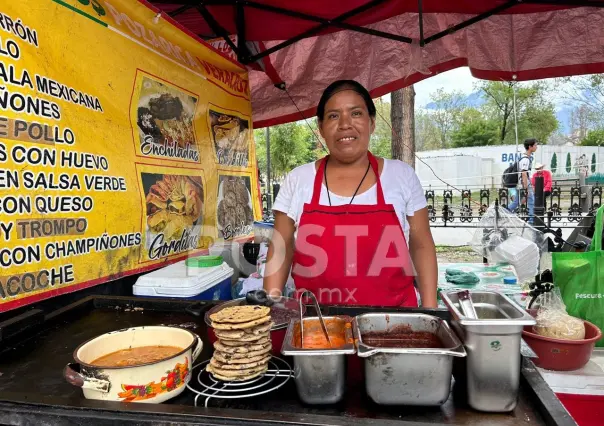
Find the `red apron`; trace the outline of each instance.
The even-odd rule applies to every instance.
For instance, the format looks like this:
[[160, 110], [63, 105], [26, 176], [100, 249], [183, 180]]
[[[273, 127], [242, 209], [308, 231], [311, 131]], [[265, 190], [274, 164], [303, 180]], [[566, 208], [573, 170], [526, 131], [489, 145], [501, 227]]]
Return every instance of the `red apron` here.
[[324, 206], [319, 203], [327, 157], [322, 160], [316, 174], [311, 202], [305, 204], [299, 223], [293, 260], [292, 274], [298, 295], [305, 290], [313, 291], [320, 304], [380, 306], [401, 306], [416, 307], [418, 304], [414, 286], [413, 269], [405, 237], [393, 205], [385, 203], [377, 162], [372, 154], [368, 153], [370, 164], [376, 176], [377, 205], [358, 205]]

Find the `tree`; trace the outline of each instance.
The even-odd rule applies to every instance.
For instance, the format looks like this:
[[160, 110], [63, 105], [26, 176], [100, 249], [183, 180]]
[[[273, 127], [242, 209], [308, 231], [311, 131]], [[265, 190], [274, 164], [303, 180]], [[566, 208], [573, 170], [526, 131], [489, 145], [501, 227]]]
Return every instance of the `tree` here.
[[591, 130], [587, 135], [580, 143], [581, 146], [600, 146], [604, 145], [604, 129]]
[[424, 110], [416, 110], [415, 119], [415, 133], [416, 151], [435, 150], [440, 148], [441, 146], [438, 130], [431, 116], [432, 115]]
[[434, 105], [434, 110], [431, 115], [433, 121], [438, 132], [440, 143], [440, 148], [448, 148], [450, 140], [450, 134], [455, 128], [458, 123], [460, 113], [465, 108], [464, 97], [463, 93], [457, 91], [451, 92], [446, 92], [440, 88], [430, 96]]
[[[272, 127], [271, 126], [270, 133], [271, 165], [271, 176], [276, 180], [281, 178], [294, 168], [313, 160], [316, 156], [316, 137], [314, 136], [306, 123], [297, 123], [294, 122]], [[262, 129], [254, 132], [256, 151], [258, 166], [261, 172], [266, 175], [266, 146], [265, 131]]]
[[596, 158], [596, 154], [594, 153], [592, 154], [591, 163], [591, 172], [594, 173], [596, 172], [596, 162], [597, 162]]
[[553, 152], [550, 166], [551, 171], [554, 175], [556, 173], [557, 169], [557, 154]]
[[571, 157], [570, 153], [567, 153], [566, 166], [566, 172], [569, 173], [570, 173], [572, 169], [571, 158]]
[[376, 123], [375, 130], [371, 137], [369, 149], [374, 155], [386, 158], [391, 158], [391, 147], [392, 127], [390, 123], [391, 119], [391, 103], [383, 101], [382, 98], [377, 98], [375, 102], [377, 112], [376, 117]]
[[499, 144], [515, 143], [514, 100], [514, 87], [516, 92], [516, 117], [518, 125], [518, 138], [520, 142], [529, 137], [537, 137], [542, 143], [546, 143], [549, 137], [558, 127], [554, 106], [548, 99], [547, 93], [548, 85], [542, 82], [521, 85], [514, 82], [487, 81], [482, 83], [478, 86], [484, 93], [486, 100], [483, 110], [487, 119], [498, 122]]
[[584, 104], [581, 104], [572, 110], [570, 120], [570, 126], [572, 138], [576, 141], [582, 141], [587, 135], [588, 131], [594, 128], [597, 122], [597, 116], [592, 108]]
[[392, 131], [391, 146], [392, 158], [402, 160], [414, 168], [415, 166], [415, 147], [414, 114], [414, 106], [415, 92], [413, 86], [409, 86], [391, 93], [391, 115]]
[[[561, 78], [556, 80], [557, 90], [568, 101], [578, 105], [578, 108], [584, 108], [582, 113], [585, 120], [586, 130], [596, 127], [604, 125], [604, 74], [591, 74], [593, 75], [577, 76]], [[570, 126], [575, 130], [575, 126]]]
[[454, 147], [463, 147], [486, 146], [498, 144], [498, 130], [495, 123], [488, 121], [483, 118], [466, 122], [462, 124], [458, 130], [452, 133], [451, 137]]
[[527, 105], [518, 123], [519, 127], [519, 142], [529, 137], [533, 137], [546, 144], [550, 136], [558, 129], [559, 123], [556, 117], [555, 108], [551, 102], [538, 105]]

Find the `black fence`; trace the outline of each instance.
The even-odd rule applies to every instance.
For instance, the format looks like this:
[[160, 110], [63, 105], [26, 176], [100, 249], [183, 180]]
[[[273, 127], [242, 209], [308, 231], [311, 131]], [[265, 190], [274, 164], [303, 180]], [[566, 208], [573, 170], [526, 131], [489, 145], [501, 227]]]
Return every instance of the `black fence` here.
[[[435, 190], [426, 190], [425, 195], [428, 205], [429, 216], [432, 226], [451, 227], [464, 227], [473, 223], [478, 223], [488, 208], [497, 200], [500, 206], [507, 208], [511, 203], [510, 189], [501, 188], [485, 189], [462, 189], [460, 196], [456, 196], [457, 190], [447, 189], [439, 191]], [[603, 187], [598, 185], [581, 187], [577, 185], [569, 186], [561, 186], [553, 185], [551, 194], [545, 197], [545, 219], [558, 227], [573, 227], [585, 217], [594, 215], [596, 210], [602, 205]], [[529, 216], [529, 211], [526, 199], [526, 190], [521, 189], [516, 191], [521, 200], [515, 212], [521, 219], [528, 220]]]
[[[500, 206], [506, 208], [511, 204], [510, 191], [506, 188], [468, 188], [460, 190], [452, 189], [437, 190], [429, 189], [424, 192], [428, 205], [429, 218], [433, 227], [467, 227], [476, 225], [489, 207], [497, 200]], [[545, 219], [553, 225], [563, 228], [574, 228], [585, 216], [593, 216], [602, 203], [603, 186], [597, 185], [581, 187], [578, 180], [571, 181], [556, 181], [552, 187], [551, 194], [545, 198]], [[516, 191], [521, 201], [518, 207], [514, 212], [524, 220], [528, 220], [529, 212], [526, 200], [526, 190], [522, 189]], [[269, 204], [269, 193], [262, 193], [263, 220], [272, 220], [272, 199]], [[273, 194], [277, 194], [279, 190], [279, 184], [273, 184]]]

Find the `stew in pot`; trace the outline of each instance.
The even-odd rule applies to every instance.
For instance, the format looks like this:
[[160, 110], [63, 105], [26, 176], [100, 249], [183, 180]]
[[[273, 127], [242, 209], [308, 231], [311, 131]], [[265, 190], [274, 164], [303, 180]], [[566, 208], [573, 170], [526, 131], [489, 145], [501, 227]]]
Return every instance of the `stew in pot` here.
[[103, 367], [119, 367], [132, 366], [144, 364], [157, 361], [171, 357], [177, 354], [184, 349], [172, 346], [144, 346], [119, 350], [100, 357], [91, 362], [92, 365]]

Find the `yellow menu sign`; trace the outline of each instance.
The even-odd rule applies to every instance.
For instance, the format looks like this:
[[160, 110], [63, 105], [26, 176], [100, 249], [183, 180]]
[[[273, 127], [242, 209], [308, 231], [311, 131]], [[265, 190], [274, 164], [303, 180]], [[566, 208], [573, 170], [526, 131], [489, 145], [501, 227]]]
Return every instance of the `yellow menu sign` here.
[[253, 148], [249, 81], [245, 69], [178, 27], [170, 19], [136, 0], [32, 0], [25, 2], [4, 2], [0, 7], [0, 268], [0, 312], [128, 275], [154, 269], [206, 250], [213, 241], [248, 238], [260, 210], [255, 157]]

